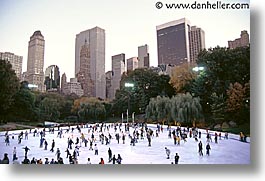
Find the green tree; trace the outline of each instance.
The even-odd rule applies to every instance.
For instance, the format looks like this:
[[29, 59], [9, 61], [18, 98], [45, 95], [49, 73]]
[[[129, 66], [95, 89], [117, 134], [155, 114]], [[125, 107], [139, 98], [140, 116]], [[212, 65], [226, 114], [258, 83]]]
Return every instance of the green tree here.
[[9, 108], [11, 107], [15, 100], [14, 95], [18, 92], [19, 88], [19, 81], [16, 75], [14, 70], [12, 70], [12, 65], [6, 60], [2, 60], [0, 59], [0, 103], [0, 120], [6, 120]]
[[191, 86], [190, 91], [194, 96], [200, 97], [205, 117], [209, 120], [212, 116], [212, 108], [213, 108], [212, 104], [216, 104], [210, 95], [216, 94], [217, 97], [223, 95], [223, 98], [226, 102], [227, 96], [226, 92], [229, 88], [230, 84], [237, 82], [243, 85], [249, 82], [250, 78], [250, 47], [246, 47], [231, 49], [216, 47], [200, 52], [197, 62], [198, 66], [204, 67], [203, 72], [193, 81]]
[[[133, 112], [137, 114], [144, 112], [150, 100], [150, 98], [159, 96], [166, 96], [171, 97], [176, 92], [170, 83], [169, 84], [170, 78], [168, 75], [160, 75], [152, 70], [145, 68], [140, 69], [136, 69], [123, 74], [122, 78], [120, 82], [120, 90], [116, 90], [115, 98], [113, 102], [113, 113], [116, 115], [121, 115], [121, 113], [125, 113], [129, 106], [129, 115]], [[133, 83], [134, 87], [125, 87], [125, 83]]]

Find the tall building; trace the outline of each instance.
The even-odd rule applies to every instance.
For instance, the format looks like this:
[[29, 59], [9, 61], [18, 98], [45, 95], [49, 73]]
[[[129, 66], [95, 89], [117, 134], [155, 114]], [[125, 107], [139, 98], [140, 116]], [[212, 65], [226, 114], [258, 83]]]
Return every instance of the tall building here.
[[136, 57], [132, 57], [128, 59], [127, 60], [127, 71], [129, 71], [134, 70], [138, 68], [138, 58]]
[[106, 99], [113, 99], [111, 98], [112, 92], [111, 94], [112, 88], [111, 82], [112, 80], [112, 76], [113, 72], [111, 71], [107, 71], [106, 74]]
[[158, 60], [158, 64], [170, 64], [179, 65], [185, 62], [190, 62], [189, 36], [190, 23], [187, 19], [183, 18], [178, 20], [173, 21], [160, 25], [156, 27], [157, 33], [157, 40]]
[[21, 79], [22, 81], [22, 67], [23, 57], [18, 55], [13, 54], [15, 53], [5, 52], [0, 52], [0, 59], [4, 60], [8, 60], [12, 66], [13, 71], [14, 70], [16, 74], [20, 81]]
[[110, 99], [114, 99], [115, 97], [116, 89], [117, 91], [120, 87], [120, 83], [122, 75], [126, 70], [125, 69], [125, 54], [123, 53], [121, 54], [120, 54], [112, 56], [112, 75], [111, 84]]
[[241, 33], [240, 38], [236, 39], [232, 41], [228, 41], [228, 46], [231, 50], [232, 49], [239, 47], [245, 47], [249, 46], [249, 35], [247, 31], [245, 30], [243, 31], [241, 31]]
[[85, 40], [87, 41], [87, 45], [89, 50], [90, 58], [90, 69], [91, 79], [93, 83], [92, 90], [92, 94], [91, 96], [95, 97], [99, 97], [103, 99], [105, 99], [106, 94], [106, 90], [105, 65], [105, 30], [101, 28], [97, 27], [94, 27], [94, 28], [83, 31], [76, 35], [75, 44], [75, 75], [77, 76], [81, 69], [80, 58], [81, 49], [84, 44]]
[[85, 40], [84, 44], [81, 49], [80, 54], [80, 70], [78, 74], [77, 72], [77, 78], [79, 83], [80, 81], [83, 91], [84, 91], [84, 95], [90, 97], [95, 94], [93, 91], [94, 83], [91, 78], [91, 61], [90, 56], [89, 47], [86, 40]]
[[157, 33], [157, 38], [158, 60], [158, 64], [179, 65], [183, 63], [196, 61], [198, 54], [201, 50], [205, 48], [205, 35], [203, 29], [192, 26], [191, 28], [190, 21], [184, 18], [177, 20], [173, 21], [160, 25], [156, 27]]
[[190, 53], [190, 62], [196, 62], [198, 57], [199, 52], [206, 48], [205, 45], [205, 31], [200, 28], [195, 27], [197, 26], [191, 26], [189, 33], [189, 37]]
[[142, 46], [139, 46], [138, 49], [138, 60], [139, 60], [138, 64], [138, 68], [144, 68], [144, 67], [148, 68], [150, 66], [149, 59], [149, 48], [147, 44], [146, 44]]
[[46, 87], [46, 91], [51, 92], [60, 92], [60, 76], [59, 67], [56, 65], [52, 65], [47, 68], [46, 67], [45, 75], [45, 79], [44, 83]]
[[33, 35], [30, 37], [30, 41], [28, 43], [28, 53], [27, 68], [27, 72], [26, 79], [29, 83], [37, 86], [36, 90], [44, 92], [45, 91], [44, 80], [44, 74], [43, 70], [44, 62], [44, 56], [45, 42], [44, 37], [41, 33], [41, 31], [35, 31]]
[[61, 79], [61, 93], [64, 93], [65, 90], [67, 85], [67, 78], [65, 73], [63, 73]]

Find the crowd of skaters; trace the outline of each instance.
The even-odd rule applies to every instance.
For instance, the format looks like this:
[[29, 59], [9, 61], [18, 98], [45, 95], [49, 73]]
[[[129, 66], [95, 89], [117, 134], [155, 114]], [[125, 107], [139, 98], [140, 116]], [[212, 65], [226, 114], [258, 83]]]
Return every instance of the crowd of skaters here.
[[[125, 144], [126, 139], [128, 139], [131, 146], [136, 146], [137, 142], [146, 138], [148, 147], [152, 146], [151, 142], [155, 137], [159, 137], [159, 134], [167, 131], [169, 139], [173, 139], [173, 145], [180, 145], [182, 139], [184, 144], [190, 138], [194, 138], [194, 140], [198, 142], [198, 150], [199, 156], [203, 156], [203, 146], [201, 140], [201, 131], [197, 128], [191, 127], [193, 128], [186, 127], [182, 128], [179, 126], [175, 128], [171, 128], [171, 126], [167, 126], [166, 131], [162, 125], [158, 124], [156, 128], [148, 128], [147, 124], [142, 123], [134, 124], [134, 125], [126, 123], [123, 124], [119, 123], [106, 124], [104, 123], [91, 125], [88, 124], [84, 125], [78, 125], [62, 129], [60, 126], [58, 129], [57, 138], [63, 138], [64, 136], [68, 136], [66, 148], [64, 152], [66, 152], [66, 159], [68, 159], [70, 164], [78, 164], [79, 148], [83, 146], [87, 148], [89, 144], [89, 150], [94, 151], [94, 155], [98, 155], [98, 144], [109, 145], [108, 154], [108, 163], [116, 164], [121, 164], [122, 158], [120, 154], [114, 155], [111, 150], [111, 142], [115, 141], [119, 144]], [[37, 159], [34, 157], [30, 160], [26, 154], [31, 150], [27, 146], [23, 147], [25, 151], [24, 160], [19, 162], [23, 164], [64, 164], [61, 151], [58, 147], [55, 151], [55, 139], [50, 144], [45, 138], [45, 134], [55, 134], [55, 127], [47, 129], [47, 128], [30, 130], [25, 132], [21, 131], [18, 136], [18, 144], [21, 144], [22, 139], [28, 140], [28, 133], [33, 134], [33, 137], [40, 137], [40, 149], [44, 146], [44, 150], [48, 150], [49, 143], [51, 146], [50, 152], [55, 152], [56, 158], [49, 159], [45, 157], [43, 162], [42, 158]], [[206, 136], [207, 140], [206, 149], [206, 155], [210, 156], [210, 150], [211, 148], [210, 143], [212, 142], [211, 135], [206, 129]], [[16, 147], [14, 147], [12, 160], [16, 165], [18, 162]], [[10, 146], [10, 136], [8, 132], [5, 133], [5, 140], [6, 146]], [[218, 136], [221, 140], [221, 132], [215, 132], [214, 137], [216, 145], [218, 142]], [[175, 165], [179, 163], [180, 156], [175, 152], [174, 161]], [[167, 159], [170, 159], [170, 149], [165, 147]], [[7, 161], [8, 155], [6, 152], [1, 163], [6, 163]], [[76, 130], [79, 132], [80, 136], [74, 137], [72, 133]], [[100, 157], [99, 164], [105, 164], [104, 158]], [[87, 128], [87, 138], [81, 128]], [[91, 164], [91, 160], [89, 156], [87, 159], [87, 164]], [[224, 138], [228, 140], [228, 133], [225, 133]], [[110, 129], [114, 129], [113, 135], [110, 133]], [[11, 135], [13, 140], [15, 135]], [[132, 133], [129, 129], [133, 129]], [[95, 138], [97, 134], [98, 138]]]

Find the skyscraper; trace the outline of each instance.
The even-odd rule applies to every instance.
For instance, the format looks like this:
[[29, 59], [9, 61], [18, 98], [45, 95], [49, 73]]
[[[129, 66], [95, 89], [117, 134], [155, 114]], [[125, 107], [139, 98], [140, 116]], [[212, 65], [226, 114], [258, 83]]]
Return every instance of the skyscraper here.
[[205, 35], [204, 31], [200, 28], [195, 27], [197, 26], [192, 26], [189, 32], [189, 37], [190, 53], [190, 61], [192, 62], [196, 62], [197, 60], [198, 55], [201, 50], [205, 49]]
[[136, 57], [132, 57], [128, 59], [127, 60], [127, 71], [136, 70], [134, 69], [138, 68], [138, 58]]
[[8, 60], [12, 66], [13, 71], [14, 70], [16, 74], [20, 81], [21, 79], [22, 81], [22, 67], [23, 57], [18, 55], [13, 54], [15, 53], [5, 52], [0, 52], [0, 59], [4, 60]]
[[33, 84], [37, 86], [36, 90], [41, 91], [45, 91], [44, 80], [44, 74], [43, 70], [44, 62], [44, 56], [45, 42], [44, 37], [41, 33], [41, 31], [35, 31], [33, 35], [30, 37], [30, 41], [28, 43], [28, 54], [27, 67], [26, 80], [30, 83], [28, 84]]
[[52, 65], [47, 68], [46, 67], [45, 74], [45, 79], [44, 83], [46, 87], [46, 91], [51, 92], [59, 92], [60, 90], [60, 76], [59, 67], [56, 65]]
[[170, 64], [179, 65], [185, 62], [190, 62], [189, 36], [190, 23], [187, 19], [183, 18], [178, 20], [173, 21], [160, 25], [156, 27], [157, 33], [157, 40], [158, 60], [158, 64]]
[[81, 84], [82, 88], [84, 92], [84, 95], [90, 97], [95, 94], [93, 91], [94, 83], [91, 78], [91, 61], [90, 56], [89, 47], [86, 40], [85, 40], [84, 44], [81, 49], [80, 54], [80, 70], [78, 74], [77, 72], [77, 78], [78, 80]]
[[180, 65], [187, 62], [196, 62], [199, 52], [205, 48], [205, 34], [202, 29], [195, 26], [190, 26], [190, 21], [185, 18], [173, 21], [160, 25], [156, 27], [157, 31], [157, 37], [158, 59], [158, 64]]
[[139, 46], [138, 49], [138, 68], [142, 68], [147, 67], [147, 69], [150, 65], [149, 60], [149, 48], [147, 44], [146, 44], [142, 46]]
[[77, 76], [80, 71], [81, 66], [80, 57], [81, 49], [84, 44], [85, 41], [87, 41], [87, 45], [89, 50], [90, 58], [90, 69], [91, 79], [93, 83], [92, 90], [92, 94], [91, 96], [95, 97], [99, 97], [105, 99], [106, 95], [106, 89], [105, 68], [105, 30], [101, 28], [97, 27], [81, 32], [76, 35], [75, 44], [75, 75]]
[[120, 54], [112, 56], [112, 75], [111, 84], [110, 99], [114, 99], [116, 91], [117, 90], [120, 88], [120, 83], [122, 75], [125, 71], [125, 63], [126, 65], [125, 58], [125, 54], [123, 53], [121, 54]]

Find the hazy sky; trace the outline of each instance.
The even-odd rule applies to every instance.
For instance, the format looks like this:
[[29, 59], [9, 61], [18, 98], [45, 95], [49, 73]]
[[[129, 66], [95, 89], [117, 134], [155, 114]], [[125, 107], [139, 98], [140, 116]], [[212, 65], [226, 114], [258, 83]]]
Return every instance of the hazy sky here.
[[[149, 44], [150, 60], [150, 64], [157, 67], [156, 26], [171, 21], [186, 17], [192, 24], [201, 28], [205, 31], [206, 41], [206, 48], [221, 46], [227, 46], [227, 41], [239, 38], [241, 30], [247, 30], [250, 34], [250, 9], [231, 10], [186, 10], [166, 9], [164, 5], [161, 9], [157, 9], [155, 5], [158, 1], [165, 3], [194, 3], [196, 0], [46, 0], [41, 1], [31, 0], [0, 0], [0, 52], [11, 52], [23, 56], [23, 71], [26, 71], [28, 44], [31, 35], [37, 30], [41, 31], [45, 40], [45, 44], [44, 71], [50, 65], [54, 64], [59, 66], [61, 74], [65, 72], [69, 81], [69, 77], [74, 77], [75, 47], [75, 36], [80, 32], [97, 26], [105, 29], [106, 37], [106, 71], [111, 70], [111, 56], [121, 53], [125, 53], [126, 59], [137, 55], [137, 47], [145, 44]], [[229, 3], [233, 2], [240, 3], [245, 2], [250, 3], [249, 0], [222, 0], [223, 3]], [[197, 3], [202, 2], [206, 3], [207, 0], [197, 0]], [[217, 1], [214, 0], [208, 0], [213, 3]]]

